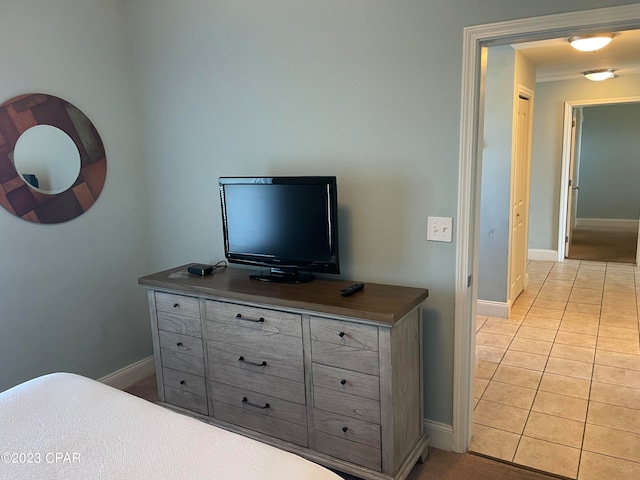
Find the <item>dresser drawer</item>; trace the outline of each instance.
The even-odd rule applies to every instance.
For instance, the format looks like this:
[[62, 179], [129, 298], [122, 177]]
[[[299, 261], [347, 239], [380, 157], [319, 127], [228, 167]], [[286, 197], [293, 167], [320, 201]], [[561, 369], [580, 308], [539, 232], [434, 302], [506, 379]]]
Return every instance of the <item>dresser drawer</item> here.
[[[286, 421], [305, 426], [307, 425], [307, 409], [305, 405], [291, 402], [275, 397], [258, 393], [245, 389], [217, 382], [211, 382], [212, 398], [217, 401], [251, 411], [260, 410], [260, 413]], [[257, 408], [264, 407], [268, 404], [268, 408]]]
[[325, 342], [343, 346], [347, 346], [364, 350], [378, 351], [378, 331], [377, 327], [355, 323], [316, 317], [311, 317], [310, 326], [312, 342]]
[[[236, 425], [280, 439], [304, 447], [308, 447], [308, 434], [306, 426], [293, 423], [274, 417], [266, 415], [261, 409], [257, 408], [250, 410], [246, 408], [234, 406], [214, 400], [213, 407], [215, 414], [215, 418], [221, 421]], [[247, 452], [248, 456], [252, 452]]]
[[160, 350], [169, 350], [203, 358], [203, 350], [202, 339], [185, 335], [168, 332], [161, 330], [157, 333], [159, 333]]
[[163, 368], [163, 382], [164, 386], [192, 393], [203, 396], [206, 396], [206, 386], [204, 377], [168, 368]]
[[301, 315], [261, 308], [222, 302], [212, 301], [206, 301], [206, 319], [226, 324], [260, 330], [272, 333], [279, 333], [290, 336], [302, 337], [301, 319]]
[[157, 311], [157, 317], [158, 329], [170, 332], [196, 337], [201, 337], [202, 335], [200, 318], [186, 316], [170, 312]]
[[217, 363], [209, 362], [209, 378], [214, 381], [228, 385], [232, 385], [245, 390], [248, 390], [279, 398], [303, 405], [306, 404], [305, 384], [287, 379], [273, 376], [262, 373], [250, 371], [240, 368]]
[[345, 393], [314, 386], [314, 407], [318, 409], [340, 414], [349, 417], [373, 423], [380, 424], [380, 404], [378, 401], [355, 396]]
[[363, 421], [322, 410], [314, 409], [314, 415], [315, 427], [316, 431], [322, 432], [354, 442], [370, 446], [377, 449], [381, 449], [381, 442], [380, 425]]
[[379, 377], [374, 375], [370, 375], [343, 369], [317, 364], [313, 364], [313, 385], [315, 386], [350, 394], [355, 396], [367, 398], [378, 401], [380, 397]]
[[160, 353], [161, 355], [161, 362], [163, 367], [168, 367], [172, 369], [204, 377], [205, 373], [203, 357], [198, 357], [170, 350], [163, 349]]
[[156, 310], [160, 311], [169, 312], [192, 317], [200, 318], [199, 298], [167, 293], [157, 292], [155, 294]]
[[316, 450], [322, 453], [378, 471], [381, 471], [381, 452], [380, 448], [376, 448], [317, 431], [316, 434]]
[[259, 348], [255, 348], [245, 345], [239, 345], [217, 342], [209, 340], [207, 345], [209, 362], [219, 363], [244, 369], [284, 378], [298, 382], [304, 382], [304, 370], [303, 363], [300, 359], [296, 359], [263, 352]]
[[312, 318], [310, 324], [312, 348], [312, 362], [364, 373], [371, 375], [379, 375], [378, 332], [376, 327], [358, 324], [352, 324], [347, 322], [317, 318]]
[[169, 387], [164, 387], [165, 395], [165, 402], [169, 404], [175, 405], [207, 416], [208, 413], [207, 398], [205, 396], [194, 394], [190, 392]]
[[317, 341], [312, 343], [312, 358], [314, 363], [322, 364], [339, 368], [377, 376], [379, 373], [379, 361], [378, 352], [345, 345], [340, 345], [333, 343], [321, 342]]
[[214, 321], [207, 321], [207, 331], [208, 339], [221, 343], [243, 347], [247, 347], [255, 351], [273, 354], [279, 356], [292, 358], [297, 362], [302, 363], [303, 355], [302, 339], [299, 337], [291, 336], [272, 331], [257, 329]]

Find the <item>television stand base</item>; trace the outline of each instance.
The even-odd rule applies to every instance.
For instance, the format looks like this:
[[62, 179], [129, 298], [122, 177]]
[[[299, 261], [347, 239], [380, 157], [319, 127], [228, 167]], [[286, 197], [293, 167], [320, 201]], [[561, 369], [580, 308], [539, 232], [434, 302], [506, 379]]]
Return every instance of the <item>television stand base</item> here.
[[316, 278], [313, 274], [307, 272], [275, 270], [273, 269], [267, 274], [254, 274], [250, 275], [251, 279], [267, 282], [282, 283], [297, 284], [310, 282]]

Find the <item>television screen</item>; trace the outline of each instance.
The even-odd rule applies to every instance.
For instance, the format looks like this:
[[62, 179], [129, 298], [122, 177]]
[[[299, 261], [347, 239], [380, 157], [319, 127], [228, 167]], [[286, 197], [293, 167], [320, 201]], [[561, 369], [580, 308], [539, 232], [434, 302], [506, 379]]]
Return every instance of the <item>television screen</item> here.
[[219, 179], [225, 247], [225, 255], [230, 262], [258, 265], [271, 268], [269, 275], [257, 275], [253, 277], [263, 280], [300, 282], [312, 279], [310, 272], [339, 273], [337, 234], [337, 186], [335, 177], [224, 177]]

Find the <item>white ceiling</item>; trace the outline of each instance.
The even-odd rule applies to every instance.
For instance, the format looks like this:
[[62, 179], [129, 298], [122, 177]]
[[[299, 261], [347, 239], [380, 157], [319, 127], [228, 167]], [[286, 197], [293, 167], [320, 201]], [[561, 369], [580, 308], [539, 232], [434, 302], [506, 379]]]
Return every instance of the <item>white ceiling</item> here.
[[618, 32], [611, 43], [597, 52], [580, 52], [570, 46], [566, 37], [557, 39], [538, 41], [511, 45], [536, 66], [537, 78], [538, 82], [581, 78], [582, 72], [602, 68], [614, 68], [617, 76], [640, 72], [640, 29]]

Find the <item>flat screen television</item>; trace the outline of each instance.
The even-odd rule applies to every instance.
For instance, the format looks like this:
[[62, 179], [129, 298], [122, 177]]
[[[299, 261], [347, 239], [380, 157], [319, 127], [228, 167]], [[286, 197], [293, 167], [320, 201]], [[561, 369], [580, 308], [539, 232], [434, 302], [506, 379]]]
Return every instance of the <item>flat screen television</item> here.
[[219, 182], [223, 227], [225, 256], [230, 263], [246, 264], [269, 268], [268, 273], [255, 274], [250, 277], [259, 280], [292, 283], [302, 283], [314, 279], [313, 273], [339, 273], [337, 195], [336, 176], [284, 177], [220, 177]]

